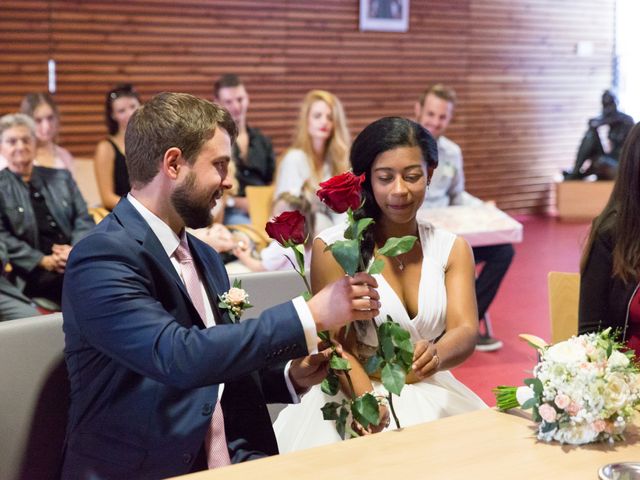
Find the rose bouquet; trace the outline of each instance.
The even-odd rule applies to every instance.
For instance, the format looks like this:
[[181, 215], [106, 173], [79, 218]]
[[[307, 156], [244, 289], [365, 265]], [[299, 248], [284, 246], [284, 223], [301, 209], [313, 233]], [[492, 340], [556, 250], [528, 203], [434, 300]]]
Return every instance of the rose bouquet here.
[[625, 349], [623, 345], [616, 341], [609, 328], [601, 332], [581, 335], [553, 345], [533, 345], [539, 350], [540, 360], [533, 370], [533, 378], [526, 379], [524, 387], [498, 386], [495, 391], [498, 409], [505, 410], [517, 407], [533, 410], [533, 420], [539, 422], [538, 439], [545, 441], [556, 441], [575, 445], [601, 441], [613, 442], [623, 438], [623, 433], [632, 415], [640, 409], [640, 376], [633, 352]]

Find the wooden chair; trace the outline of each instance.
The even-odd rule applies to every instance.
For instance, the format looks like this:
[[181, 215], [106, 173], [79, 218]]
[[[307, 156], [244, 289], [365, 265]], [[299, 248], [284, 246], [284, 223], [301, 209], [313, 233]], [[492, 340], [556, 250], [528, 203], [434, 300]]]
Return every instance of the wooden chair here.
[[95, 176], [94, 166], [94, 162], [92, 158], [76, 158], [74, 164], [74, 177], [79, 189], [83, 196], [88, 207], [100, 207], [102, 203]]
[[580, 279], [579, 273], [549, 272], [548, 277], [548, 287], [551, 327], [551, 343], [556, 343], [567, 339], [578, 333], [578, 314]]
[[275, 186], [247, 186], [245, 191], [249, 206], [249, 216], [254, 229], [260, 232], [264, 232], [266, 223], [269, 221], [273, 202], [273, 195], [275, 190]]

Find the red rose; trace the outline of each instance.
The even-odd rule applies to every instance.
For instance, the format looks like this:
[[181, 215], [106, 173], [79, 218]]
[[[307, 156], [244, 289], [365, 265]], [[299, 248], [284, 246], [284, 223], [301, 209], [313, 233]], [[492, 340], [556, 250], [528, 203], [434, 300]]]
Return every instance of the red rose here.
[[305, 243], [305, 217], [297, 210], [295, 211], [286, 211], [267, 223], [265, 227], [267, 234], [273, 239], [284, 245], [289, 242], [297, 245]]
[[335, 176], [324, 182], [320, 183], [320, 188], [316, 193], [322, 202], [326, 204], [329, 208], [337, 213], [345, 213], [350, 207], [353, 212], [360, 207], [361, 201], [361, 185], [365, 179], [365, 173], [358, 176], [349, 171], [339, 175]]

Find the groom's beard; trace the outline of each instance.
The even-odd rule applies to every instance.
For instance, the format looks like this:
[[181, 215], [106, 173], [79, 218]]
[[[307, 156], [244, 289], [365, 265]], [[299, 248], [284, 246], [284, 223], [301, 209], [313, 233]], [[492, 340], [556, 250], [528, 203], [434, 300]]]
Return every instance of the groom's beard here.
[[187, 227], [192, 228], [203, 228], [208, 226], [212, 223], [213, 219], [211, 212], [214, 197], [218, 197], [217, 192], [210, 193], [200, 190], [196, 187], [197, 177], [194, 172], [189, 172], [183, 183], [176, 187], [171, 196], [171, 203], [173, 207], [184, 222]]

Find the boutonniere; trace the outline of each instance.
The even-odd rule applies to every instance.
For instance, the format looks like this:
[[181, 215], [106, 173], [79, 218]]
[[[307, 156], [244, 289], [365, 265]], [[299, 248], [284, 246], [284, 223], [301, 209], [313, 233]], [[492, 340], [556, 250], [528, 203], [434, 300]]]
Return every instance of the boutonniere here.
[[219, 299], [218, 307], [228, 311], [229, 316], [234, 323], [240, 319], [245, 310], [254, 306], [249, 303], [249, 295], [241, 286], [241, 280], [235, 279], [232, 287], [225, 293], [218, 295]]

